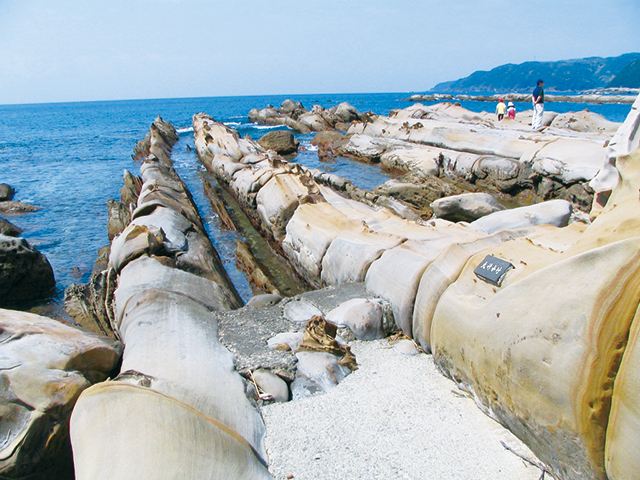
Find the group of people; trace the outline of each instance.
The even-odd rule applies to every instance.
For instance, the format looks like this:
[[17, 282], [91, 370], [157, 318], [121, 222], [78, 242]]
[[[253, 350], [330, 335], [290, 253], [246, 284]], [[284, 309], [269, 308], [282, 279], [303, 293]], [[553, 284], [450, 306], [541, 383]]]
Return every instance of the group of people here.
[[[544, 109], [544, 81], [540, 79], [533, 91], [532, 96], [533, 111], [532, 124], [532, 128], [535, 130], [539, 130], [542, 126], [542, 121]], [[515, 119], [516, 110], [514, 105], [511, 101], [505, 104], [503, 99], [500, 99], [496, 107], [496, 113], [499, 122], [504, 118], [505, 114], [511, 119]]]
[[498, 121], [500, 121], [504, 118], [505, 112], [509, 119], [515, 119], [515, 114], [516, 112], [514, 104], [510, 101], [507, 106], [507, 104], [505, 104], [503, 99], [500, 99], [496, 108], [496, 113], [498, 117]]

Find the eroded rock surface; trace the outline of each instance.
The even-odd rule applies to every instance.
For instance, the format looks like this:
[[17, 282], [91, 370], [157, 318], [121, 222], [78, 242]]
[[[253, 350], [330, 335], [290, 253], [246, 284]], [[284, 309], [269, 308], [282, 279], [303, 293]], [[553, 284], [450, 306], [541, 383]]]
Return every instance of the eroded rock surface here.
[[171, 166], [171, 146], [177, 138], [172, 126], [156, 119], [146, 140], [136, 147], [136, 156], [143, 156], [141, 171], [142, 182], [130, 223], [111, 243], [108, 271], [117, 276], [117, 287], [108, 308], [110, 325], [125, 345], [120, 374], [113, 380], [96, 385], [84, 392], [74, 410], [70, 426], [76, 479], [151, 478], [214, 478], [267, 479], [266, 456], [262, 443], [264, 425], [255, 405], [247, 395], [247, 383], [235, 370], [234, 355], [219, 342], [216, 313], [238, 308], [242, 304], [205, 232], [197, 209], [186, 187]]
[[4, 478], [28, 478], [32, 479], [73, 478], [68, 430], [68, 424], [72, 409], [80, 393], [92, 384], [105, 380], [116, 365], [121, 353], [120, 343], [45, 317], [23, 312], [0, 309], [0, 333], [1, 391], [0, 406], [2, 413], [0, 427], [2, 432], [0, 474]]
[[[313, 285], [339, 285], [353, 281], [364, 281], [369, 295], [388, 301], [397, 327], [433, 354], [443, 372], [472, 394], [480, 407], [519, 436], [559, 479], [604, 479], [607, 473], [626, 479], [631, 471], [615, 460], [616, 450], [631, 466], [638, 455], [618, 439], [637, 424], [634, 409], [627, 407], [633, 386], [622, 379], [618, 391], [612, 386], [617, 375], [633, 371], [634, 319], [638, 304], [638, 202], [640, 150], [629, 156], [619, 155], [616, 165], [620, 180], [602, 212], [592, 224], [568, 223], [573, 207], [589, 208], [588, 182], [600, 170], [609, 129], [565, 128], [566, 120], [540, 134], [513, 123], [496, 126], [491, 119], [448, 104], [427, 108], [420, 105], [352, 126], [342, 151], [364, 152], [377, 162], [391, 150], [410, 149], [414, 143], [431, 152], [433, 162], [403, 153], [392, 158], [396, 165], [432, 165], [433, 172], [480, 186], [511, 194], [525, 191], [551, 201], [519, 209], [500, 211], [481, 218], [475, 226], [438, 219], [422, 221], [400, 216], [366, 195], [357, 196], [350, 187], [263, 153], [252, 144], [201, 115], [194, 118], [195, 143], [201, 160], [238, 198], [245, 209], [266, 212], [260, 191], [271, 182], [269, 215], [262, 214], [265, 234], [279, 247], [297, 271]], [[499, 284], [484, 280], [474, 272], [493, 256], [511, 265]], [[636, 138], [637, 124], [628, 124], [628, 138]], [[616, 419], [609, 425], [612, 402]]]

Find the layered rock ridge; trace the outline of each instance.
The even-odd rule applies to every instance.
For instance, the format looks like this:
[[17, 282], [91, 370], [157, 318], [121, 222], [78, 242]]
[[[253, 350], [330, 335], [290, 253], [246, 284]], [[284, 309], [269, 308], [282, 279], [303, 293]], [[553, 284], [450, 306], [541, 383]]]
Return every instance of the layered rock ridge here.
[[[603, 210], [593, 223], [569, 223], [572, 204], [561, 198], [526, 207], [496, 211], [470, 223], [435, 219], [424, 221], [386, 209], [376, 194], [354, 196], [346, 181], [288, 163], [202, 113], [194, 117], [195, 146], [201, 160], [239, 200], [302, 276], [314, 285], [336, 285], [363, 280], [370, 294], [390, 302], [396, 325], [432, 354], [443, 372], [472, 394], [481, 409], [518, 435], [558, 478], [629, 479], [639, 458], [631, 443], [622, 441], [640, 425], [633, 399], [637, 341], [635, 316], [640, 300], [639, 225], [637, 221], [640, 151], [618, 157], [615, 165], [620, 179]], [[471, 175], [483, 164], [495, 166], [494, 183], [509, 185], [535, 171], [541, 184], [546, 179], [563, 185], [567, 192], [574, 184], [581, 188], [600, 171], [605, 157], [604, 143], [612, 136], [606, 129], [586, 133], [566, 131], [561, 135], [534, 133], [524, 127], [507, 129], [464, 118], [466, 114], [454, 106], [441, 106], [454, 120], [427, 122], [428, 117], [442, 114], [418, 105], [404, 111], [351, 127], [349, 143], [378, 147], [378, 159], [389, 149], [406, 152], [412, 168], [420, 168], [429, 161], [415, 161], [415, 149], [429, 149], [434, 170], [443, 168]], [[509, 263], [505, 274], [493, 282], [477, 273], [497, 266], [493, 258]], [[637, 126], [632, 115], [622, 128], [637, 139]], [[575, 203], [585, 208], [591, 202], [589, 197]]]
[[113, 380], [95, 385], [81, 394], [72, 416], [70, 430], [77, 479], [190, 478], [231, 478], [244, 479], [269, 478], [263, 444], [264, 425], [255, 404], [245, 395], [245, 382], [234, 369], [234, 356], [219, 343], [216, 313], [234, 309], [242, 304], [205, 232], [198, 212], [186, 187], [171, 166], [171, 146], [177, 138], [174, 128], [156, 120], [142, 146], [136, 149], [136, 157], [142, 159], [140, 187], [129, 224], [112, 240], [108, 269], [118, 278], [108, 314], [112, 329], [125, 345], [120, 374]]
[[[533, 132], [528, 125], [530, 115], [518, 114], [515, 120], [508, 119], [498, 122], [493, 114], [473, 113], [457, 105], [444, 103], [431, 106], [416, 104], [402, 110], [392, 111], [389, 116], [372, 116], [369, 121], [353, 123], [348, 131], [348, 141], [337, 148], [339, 154], [380, 163], [387, 168], [393, 168], [410, 173], [406, 182], [427, 186], [436, 183], [432, 190], [442, 189], [440, 180], [451, 182], [466, 191], [489, 191], [499, 195], [509, 202], [528, 204], [556, 198], [566, 199], [585, 212], [591, 208], [593, 191], [588, 184], [600, 170], [604, 146], [611, 138], [619, 125], [591, 112], [560, 114], [546, 111], [543, 132]], [[402, 198], [402, 189], [397, 188], [397, 180], [377, 188], [378, 193], [395, 195]]]
[[329, 109], [325, 109], [319, 105], [313, 105], [310, 112], [301, 103], [286, 99], [279, 108], [269, 106], [263, 109], [252, 109], [249, 113], [249, 120], [262, 125], [281, 125], [286, 126], [298, 133], [306, 133], [335, 130], [346, 131], [352, 121], [360, 121], [368, 115], [361, 113], [354, 107], [347, 102], [343, 102]]

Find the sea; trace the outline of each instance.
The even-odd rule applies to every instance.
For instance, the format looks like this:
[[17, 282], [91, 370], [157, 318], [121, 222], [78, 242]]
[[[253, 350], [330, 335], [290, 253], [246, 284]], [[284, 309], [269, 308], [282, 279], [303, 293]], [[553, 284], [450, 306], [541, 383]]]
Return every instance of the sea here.
[[[300, 101], [309, 111], [314, 104], [329, 108], [346, 100], [360, 111], [386, 115], [393, 109], [405, 108], [412, 104], [404, 100], [413, 93], [378, 93], [374, 94], [332, 94], [187, 98], [13, 105], [0, 105], [0, 183], [10, 184], [16, 191], [14, 199], [40, 207], [38, 211], [21, 214], [0, 214], [23, 230], [22, 236], [46, 256], [52, 265], [56, 279], [56, 291], [48, 303], [61, 306], [65, 289], [74, 282], [88, 282], [98, 250], [109, 243], [106, 227], [108, 199], [119, 199], [124, 169], [139, 175], [139, 166], [131, 158], [135, 144], [144, 137], [157, 115], [172, 123], [181, 136], [172, 153], [175, 168], [191, 190], [213, 243], [242, 298], [246, 301], [251, 297], [251, 289], [245, 277], [236, 266], [235, 241], [241, 234], [222, 230], [203, 192], [202, 177], [205, 173], [194, 153], [191, 121], [194, 114], [203, 112], [237, 130], [242, 136], [248, 135], [257, 140], [270, 130], [287, 128], [262, 126], [249, 122], [248, 113], [252, 108], [279, 107], [285, 99]], [[334, 163], [321, 163], [311, 141], [314, 135], [296, 135], [303, 148], [293, 161], [345, 177], [361, 188], [370, 190], [390, 179], [389, 175], [376, 166], [340, 158]], [[616, 122], [623, 122], [632, 105], [611, 104], [601, 105], [572, 103], [552, 103], [546, 108], [560, 113], [588, 109]], [[474, 112], [494, 111], [494, 104], [466, 100], [462, 106]], [[517, 104], [518, 111], [530, 109], [530, 104]]]

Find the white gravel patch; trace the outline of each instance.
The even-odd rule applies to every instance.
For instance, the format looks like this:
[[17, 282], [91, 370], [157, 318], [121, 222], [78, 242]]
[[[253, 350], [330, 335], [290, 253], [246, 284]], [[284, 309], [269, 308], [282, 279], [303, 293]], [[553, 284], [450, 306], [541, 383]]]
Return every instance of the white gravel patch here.
[[263, 407], [262, 412], [267, 426], [266, 447], [269, 456], [270, 470], [276, 479], [315, 480], [431, 479], [438, 480], [538, 480], [541, 472], [501, 446], [501, 441], [530, 458], [537, 461], [531, 452], [512, 434], [481, 412], [472, 399], [454, 394], [456, 385], [438, 371], [430, 355], [404, 355], [391, 348], [385, 339], [371, 342], [352, 341], [351, 346], [360, 368], [326, 394]]

